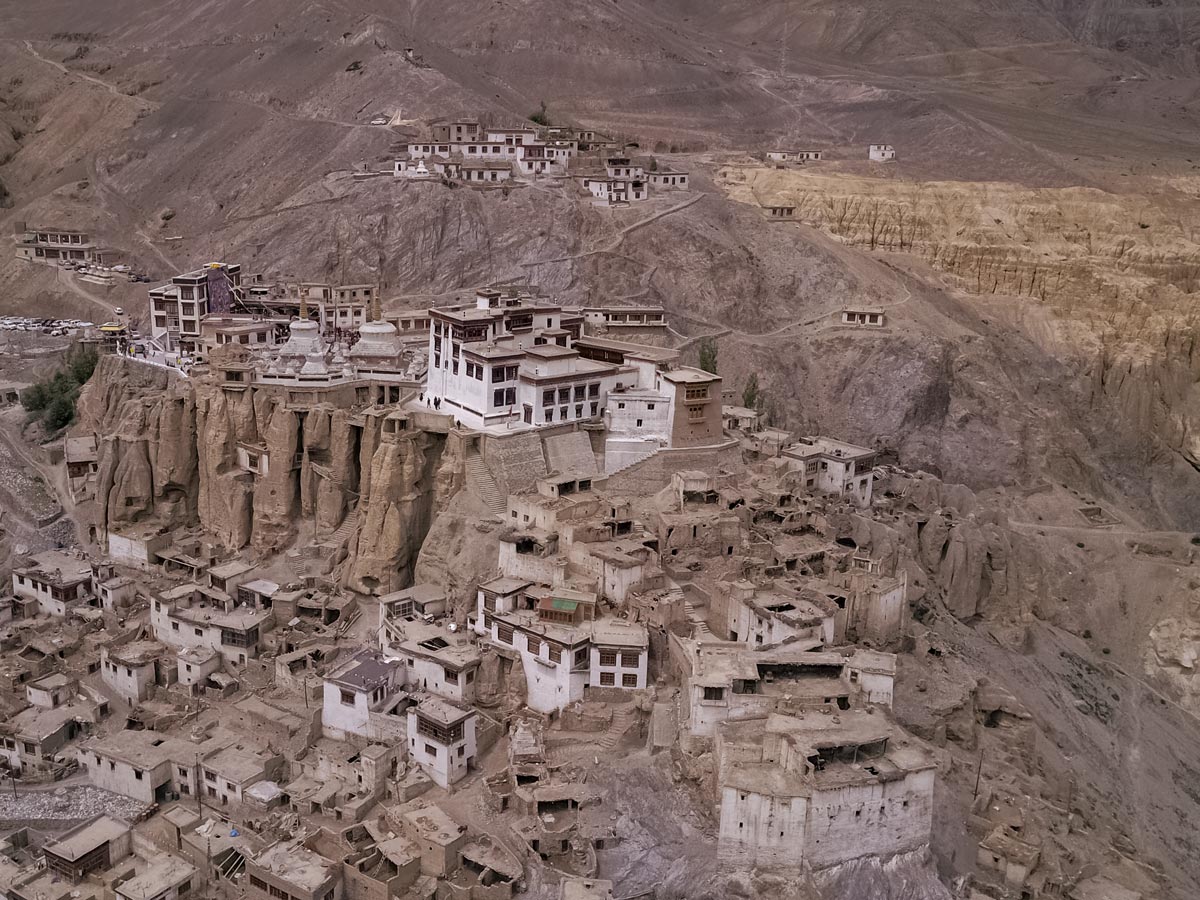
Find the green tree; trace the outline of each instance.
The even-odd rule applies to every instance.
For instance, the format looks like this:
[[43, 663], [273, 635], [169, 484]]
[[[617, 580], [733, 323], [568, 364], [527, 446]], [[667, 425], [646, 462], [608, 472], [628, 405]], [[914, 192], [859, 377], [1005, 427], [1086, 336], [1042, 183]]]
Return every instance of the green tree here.
[[541, 99], [539, 109], [530, 115], [528, 118], [536, 124], [543, 126], [549, 126], [550, 122], [548, 115], [546, 102]]
[[27, 411], [34, 412], [40, 412], [44, 410], [50, 401], [49, 393], [44, 383], [35, 383], [21, 393], [20, 402]]
[[71, 378], [79, 385], [86, 383], [91, 377], [98, 362], [98, 353], [93, 347], [76, 347], [68, 354], [67, 367]]
[[699, 367], [703, 370], [712, 374], [718, 374], [718, 346], [716, 340], [711, 337], [704, 337], [699, 344]]
[[55, 398], [48, 406], [43, 415], [43, 423], [48, 431], [57, 431], [67, 426], [73, 421], [75, 414], [75, 406], [72, 397], [65, 395]]
[[746, 383], [744, 387], [742, 396], [743, 406], [749, 409], [757, 409], [760, 398], [758, 377], [756, 373], [752, 373]]

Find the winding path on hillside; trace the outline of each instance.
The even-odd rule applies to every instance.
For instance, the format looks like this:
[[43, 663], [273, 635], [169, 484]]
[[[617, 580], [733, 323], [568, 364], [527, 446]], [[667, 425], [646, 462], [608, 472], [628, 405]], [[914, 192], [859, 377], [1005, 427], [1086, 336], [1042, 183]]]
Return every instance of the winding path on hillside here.
[[64, 64], [44, 56], [37, 51], [30, 40], [23, 40], [23, 44], [27, 51], [40, 61], [55, 68], [67, 76], [85, 81], [100, 87], [116, 97], [131, 101], [143, 108], [150, 109], [158, 108], [159, 104], [122, 91], [113, 84], [91, 75], [70, 69]]
[[594, 255], [613, 252], [621, 245], [628, 234], [664, 217], [689, 207], [703, 199], [708, 194], [700, 192], [693, 197], [672, 207], [657, 212], [643, 219], [621, 228], [613, 238], [600, 247], [574, 254], [537, 261], [521, 263], [522, 267], [528, 268], [548, 264], [573, 261]]

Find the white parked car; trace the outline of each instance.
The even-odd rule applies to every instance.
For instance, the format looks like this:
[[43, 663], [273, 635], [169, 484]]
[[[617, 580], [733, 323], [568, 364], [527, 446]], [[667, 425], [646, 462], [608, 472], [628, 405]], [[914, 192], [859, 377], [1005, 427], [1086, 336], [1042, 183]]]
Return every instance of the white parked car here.
[[114, 310], [115, 314], [122, 317], [125, 313], [122, 307], [115, 307]]

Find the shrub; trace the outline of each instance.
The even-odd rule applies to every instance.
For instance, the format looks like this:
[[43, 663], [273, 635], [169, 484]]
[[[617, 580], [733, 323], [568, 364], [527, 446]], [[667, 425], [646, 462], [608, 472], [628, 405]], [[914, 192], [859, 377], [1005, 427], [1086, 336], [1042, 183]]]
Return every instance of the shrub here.
[[47, 379], [32, 385], [23, 392], [20, 398], [22, 405], [30, 414], [30, 421], [40, 420], [48, 431], [57, 431], [67, 426], [74, 420], [77, 402], [81, 387], [91, 378], [98, 361], [98, 355], [95, 349], [74, 347], [68, 353], [62, 367]]

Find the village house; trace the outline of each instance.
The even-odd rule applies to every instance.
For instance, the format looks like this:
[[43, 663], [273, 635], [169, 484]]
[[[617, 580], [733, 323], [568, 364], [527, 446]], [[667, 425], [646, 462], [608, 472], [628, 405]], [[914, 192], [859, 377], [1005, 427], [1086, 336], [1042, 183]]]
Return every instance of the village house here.
[[131, 706], [135, 706], [152, 697], [156, 686], [174, 683], [177, 675], [177, 663], [173, 654], [169, 654], [163, 645], [155, 641], [144, 640], [102, 647], [100, 672], [104, 683]]
[[446, 790], [463, 778], [475, 767], [476, 754], [476, 730], [478, 715], [473, 708], [459, 706], [434, 697], [425, 697], [407, 709], [407, 731], [409, 755], [434, 782]]
[[133, 854], [132, 828], [127, 822], [102, 814], [75, 826], [44, 845], [42, 851], [47, 870], [73, 884], [78, 884], [93, 874], [106, 871]]
[[274, 844], [256, 855], [248, 856], [245, 861], [245, 895], [256, 900], [340, 900], [342, 887], [341, 864], [325, 857], [308, 848], [299, 839]]
[[98, 455], [95, 435], [84, 435], [76, 437], [68, 437], [64, 442], [64, 459], [71, 498], [76, 503], [81, 503], [92, 498], [94, 494], [98, 472]]
[[649, 641], [645, 626], [612, 617], [597, 618], [596, 594], [562, 588], [551, 589], [514, 579], [501, 579], [479, 586], [474, 628], [509, 659], [520, 659], [527, 686], [526, 705], [539, 712], [553, 713], [582, 698], [587, 687], [638, 689], [646, 687]]
[[16, 243], [16, 258], [41, 264], [56, 265], [67, 263], [83, 263], [103, 266], [112, 260], [113, 252], [98, 246], [88, 232], [58, 229], [27, 229], [13, 236]]
[[259, 746], [250, 739], [217, 727], [211, 733], [195, 732], [186, 740], [155, 731], [127, 730], [84, 742], [77, 751], [77, 758], [94, 785], [145, 803], [163, 803], [181, 796], [193, 797], [201, 790], [208, 803], [224, 805], [240, 802], [245, 791], [258, 782], [278, 780], [286, 764], [283, 757]]
[[198, 869], [184, 860], [169, 854], [155, 856], [153, 861], [131, 878], [115, 886], [115, 893], [118, 900], [172, 900], [192, 896], [192, 889], [197, 886]]
[[820, 161], [823, 157], [823, 151], [819, 150], [776, 149], [765, 152], [766, 161], [781, 163], [815, 161]]
[[780, 583], [757, 585], [745, 579], [721, 586], [727, 593], [727, 620], [720, 624], [720, 632], [728, 634], [730, 641], [741, 641], [754, 646], [772, 646], [788, 641], [802, 643], [811, 648], [834, 644], [835, 620], [838, 610], [837, 605], [818, 591], [795, 589]]
[[330, 738], [343, 741], [352, 735], [370, 740], [387, 741], [402, 737], [407, 729], [404, 717], [393, 713], [394, 707], [407, 699], [399, 694], [405, 670], [400, 663], [385, 658], [379, 651], [367, 648], [359, 651], [334, 669], [324, 680], [322, 716], [323, 733]]
[[449, 121], [436, 123], [431, 126], [431, 134], [434, 142], [445, 143], [478, 140], [484, 135], [479, 120], [472, 118], [463, 118]]
[[689, 176], [687, 172], [670, 168], [650, 169], [644, 174], [650, 187], [665, 190], [688, 190]]
[[718, 479], [699, 469], [673, 472], [669, 486], [660, 492], [658, 506], [652, 521], [659, 551], [665, 561], [684, 553], [699, 554], [708, 558], [731, 557], [742, 548], [747, 536], [744, 505], [739, 497], [732, 497], [722, 489]]
[[876, 455], [875, 451], [823, 436], [802, 438], [796, 443], [783, 449], [780, 464], [798, 478], [798, 486], [809, 492], [818, 492], [846, 496], [858, 507], [867, 507], [871, 504], [873, 480], [872, 468]]
[[80, 736], [88, 734], [107, 711], [107, 707], [85, 697], [77, 680], [60, 673], [54, 673], [26, 682], [25, 696], [30, 706], [0, 724], [0, 756], [14, 773], [46, 769], [62, 762], [67, 747]]
[[12, 576], [12, 590], [15, 598], [36, 604], [38, 613], [63, 618], [80, 605], [96, 605], [92, 567], [89, 562], [60, 551], [47, 551], [31, 557], [31, 564], [15, 567]]
[[660, 307], [614, 305], [598, 307], [584, 307], [581, 311], [590, 334], [602, 334], [608, 332], [626, 334], [661, 334], [667, 329], [664, 310]]
[[723, 405], [721, 409], [722, 421], [723, 426], [726, 430], [753, 433], [761, 430], [763, 416], [759, 411], [745, 407], [732, 405]]
[[878, 711], [854, 710], [801, 717], [774, 714], [752, 721], [732, 722], [719, 730], [715, 753], [720, 810], [718, 859], [740, 867], [751, 865], [764, 870], [799, 872], [803, 867], [823, 868], [866, 856], [886, 856], [927, 846], [930, 837], [936, 762], [931, 753]]
[[511, 530], [501, 534], [498, 564], [501, 572], [510, 577], [554, 586], [558, 589], [572, 586], [592, 591], [615, 604], [623, 604], [633, 590], [646, 590], [662, 586], [664, 576], [658, 560], [656, 536], [636, 528], [628, 501], [614, 499], [595, 489], [603, 486], [605, 475], [553, 475], [538, 479], [534, 490], [509, 495], [507, 512]]
[[885, 323], [885, 313], [879, 308], [846, 308], [841, 311], [841, 324], [859, 327], [883, 327]]
[[684, 639], [672, 636], [672, 660], [686, 689], [687, 706], [685, 723], [690, 735], [710, 739], [721, 724], [780, 711], [796, 715], [808, 711], [826, 712], [861, 708], [871, 704], [891, 707], [896, 664], [894, 655], [855, 648], [845, 653], [833, 650], [811, 650], [804, 645], [786, 644], [759, 651], [741, 642]]
[[869, 160], [876, 162], [893, 161], [896, 157], [896, 151], [892, 145], [888, 144], [871, 144], [869, 147]]
[[475, 697], [475, 682], [482, 656], [475, 644], [454, 626], [428, 623], [415, 618], [398, 617], [381, 602], [380, 646], [384, 654], [400, 661], [400, 685], [415, 691], [428, 691], [455, 702], [472, 703]]
[[273, 622], [272, 611], [237, 606], [231, 597], [220, 590], [194, 583], [187, 583], [161, 592], [152, 602], [150, 621], [156, 640], [178, 649], [205, 648], [218, 652], [229, 664], [245, 665], [248, 660], [258, 656], [263, 631], [268, 630]]
[[789, 220], [794, 218], [796, 209], [795, 205], [789, 204], [772, 203], [763, 206], [768, 218], [772, 220]]

